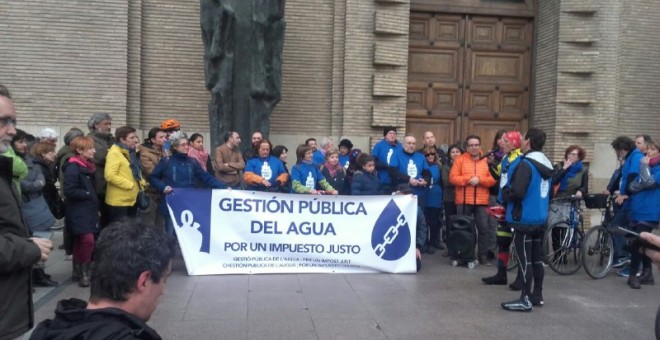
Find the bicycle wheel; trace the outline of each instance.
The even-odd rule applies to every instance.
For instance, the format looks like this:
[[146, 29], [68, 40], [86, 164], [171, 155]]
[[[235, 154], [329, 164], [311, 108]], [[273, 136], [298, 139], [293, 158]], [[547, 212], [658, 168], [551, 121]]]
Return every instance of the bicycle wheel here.
[[517, 269], [519, 263], [517, 257], [515, 253], [515, 246], [513, 242], [511, 242], [511, 244], [509, 248], [509, 260], [507, 268], [507, 271], [513, 271]]
[[594, 279], [600, 279], [606, 276], [612, 266], [613, 260], [613, 241], [609, 232], [602, 226], [598, 226], [590, 228], [586, 235], [583, 244], [582, 252], [584, 269], [588, 275]]
[[544, 236], [543, 246], [546, 254], [545, 258], [547, 263], [552, 270], [561, 275], [569, 275], [578, 271], [582, 265], [581, 251], [581, 247], [584, 236], [582, 229], [574, 228], [562, 221], [551, 226], [546, 232]]

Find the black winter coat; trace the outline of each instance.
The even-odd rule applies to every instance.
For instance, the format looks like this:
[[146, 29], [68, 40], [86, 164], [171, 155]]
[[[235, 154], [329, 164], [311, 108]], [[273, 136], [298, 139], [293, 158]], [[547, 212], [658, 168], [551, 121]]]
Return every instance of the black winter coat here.
[[321, 172], [324, 177], [329, 184], [336, 190], [337, 190], [339, 195], [346, 195], [350, 194], [350, 184], [346, 177], [346, 172], [344, 168], [340, 166], [340, 169], [337, 171], [335, 177], [331, 176], [330, 171], [323, 165], [321, 168]]
[[95, 173], [77, 163], [68, 162], [64, 166], [64, 181], [65, 209], [66, 227], [74, 234], [96, 233], [99, 232], [98, 221], [99, 223], [99, 203], [95, 188]]
[[32, 265], [40, 260], [41, 252], [37, 245], [30, 241], [28, 231], [22, 220], [17, 196], [13, 188], [12, 179], [12, 167], [13, 161], [8, 157], [0, 156], [0, 339], [14, 339], [26, 332], [33, 326], [34, 321], [31, 280]]
[[41, 170], [44, 176], [45, 180], [45, 184], [42, 191], [44, 197], [50, 208], [51, 212], [55, 209], [54, 205], [60, 198], [59, 193], [56, 187], [55, 183], [57, 179], [54, 173], [54, 169], [49, 166], [42, 158], [35, 157], [33, 161], [36, 167]]
[[118, 308], [104, 308], [92, 310], [87, 309], [87, 302], [78, 299], [72, 298], [67, 300], [61, 300], [57, 306], [54, 319], [41, 322], [35, 329], [30, 338], [31, 340], [52, 339], [108, 340], [148, 339], [156, 340], [161, 338], [156, 332], [140, 319]]

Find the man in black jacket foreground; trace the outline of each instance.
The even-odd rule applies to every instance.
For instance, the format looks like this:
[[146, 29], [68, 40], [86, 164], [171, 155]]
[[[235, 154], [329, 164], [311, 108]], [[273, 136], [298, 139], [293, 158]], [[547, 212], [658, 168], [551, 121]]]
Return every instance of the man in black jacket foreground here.
[[88, 302], [73, 298], [58, 302], [55, 319], [44, 321], [37, 326], [30, 339], [161, 339], [157, 333], [146, 324], [158, 305], [160, 298], [164, 291], [166, 282], [172, 271], [171, 262], [174, 252], [174, 243], [164, 232], [141, 225], [136, 221], [128, 220], [112, 224], [102, 231], [95, 249], [95, 261], [92, 268], [90, 298]]
[[53, 247], [50, 240], [39, 238], [30, 238], [28, 230], [21, 218], [19, 203], [19, 188], [15, 185], [19, 178], [20, 168], [25, 169], [25, 165], [21, 160], [16, 158], [9, 144], [12, 138], [16, 133], [16, 111], [8, 90], [0, 84], [0, 339], [14, 339], [22, 335], [32, 327], [34, 321], [32, 297], [31, 272], [33, 264], [41, 260], [46, 261]]

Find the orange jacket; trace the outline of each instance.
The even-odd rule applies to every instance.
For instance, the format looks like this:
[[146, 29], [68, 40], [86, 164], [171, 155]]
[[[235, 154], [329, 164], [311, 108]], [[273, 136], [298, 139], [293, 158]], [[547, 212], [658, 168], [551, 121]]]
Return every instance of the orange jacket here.
[[[455, 200], [457, 205], [463, 204], [465, 195], [465, 204], [474, 205], [489, 205], [489, 188], [495, 184], [496, 180], [491, 176], [486, 159], [473, 160], [470, 154], [466, 152], [457, 158], [452, 166], [449, 179], [451, 183], [455, 185], [456, 189]], [[476, 175], [479, 179], [479, 183], [476, 189], [476, 204], [475, 201], [475, 187], [467, 184], [470, 179]], [[467, 191], [465, 191], [467, 186]]]

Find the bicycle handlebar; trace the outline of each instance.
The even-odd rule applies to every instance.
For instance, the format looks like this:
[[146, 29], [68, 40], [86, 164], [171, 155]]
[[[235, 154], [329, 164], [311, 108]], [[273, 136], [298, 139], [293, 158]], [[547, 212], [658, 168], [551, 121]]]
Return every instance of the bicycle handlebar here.
[[550, 201], [552, 202], [579, 202], [583, 200], [583, 197], [578, 197], [573, 195], [571, 196], [566, 197], [554, 198]]

